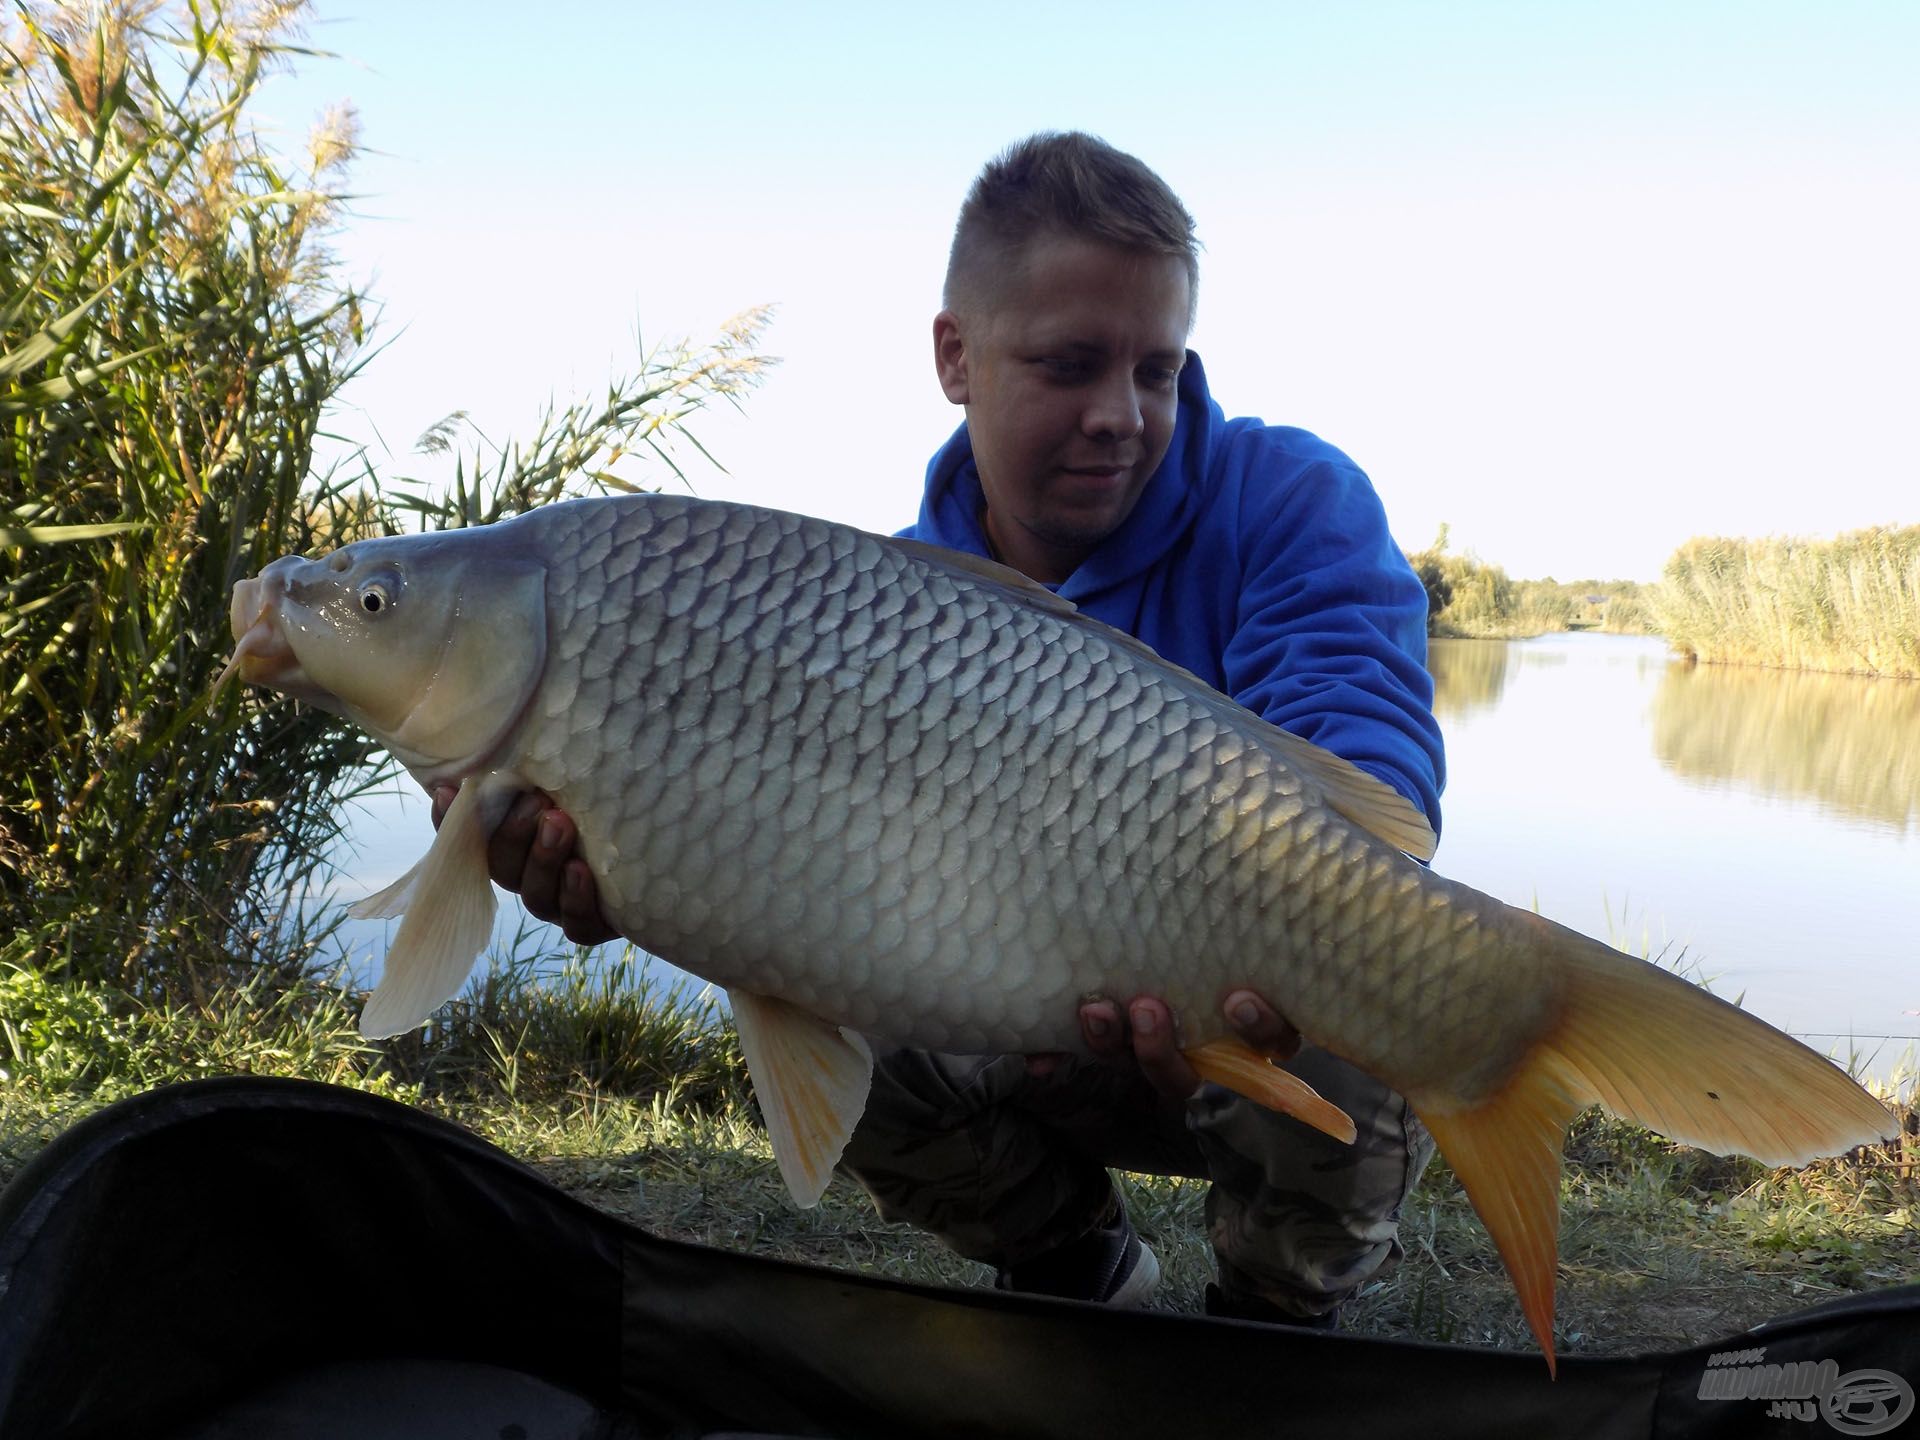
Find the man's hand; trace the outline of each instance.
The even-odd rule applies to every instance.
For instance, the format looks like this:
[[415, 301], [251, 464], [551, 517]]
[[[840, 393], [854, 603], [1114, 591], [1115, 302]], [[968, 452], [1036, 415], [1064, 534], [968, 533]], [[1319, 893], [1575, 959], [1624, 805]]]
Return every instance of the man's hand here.
[[[505, 890], [519, 894], [527, 911], [540, 920], [559, 924], [568, 938], [577, 944], [594, 945], [620, 937], [601, 912], [594, 879], [586, 863], [576, 855], [577, 832], [570, 818], [539, 791], [521, 794], [488, 840], [488, 866], [491, 879]], [[433, 788], [431, 817], [436, 830], [455, 796], [455, 788], [443, 785]]]
[[[1170, 1100], [1185, 1101], [1199, 1088], [1200, 1078], [1179, 1051], [1170, 1009], [1160, 997], [1140, 994], [1126, 1004], [1124, 1022], [1120, 1005], [1109, 999], [1090, 1000], [1082, 1005], [1079, 1012], [1083, 1038], [1096, 1057], [1112, 1062], [1131, 1056], [1153, 1087]], [[1222, 1012], [1233, 1031], [1252, 1048], [1282, 1063], [1296, 1053], [1301, 1043], [1300, 1033], [1257, 993], [1244, 989], [1231, 992], [1223, 1001]], [[1037, 1076], [1047, 1074], [1059, 1061], [1056, 1055], [1029, 1056], [1028, 1069]]]

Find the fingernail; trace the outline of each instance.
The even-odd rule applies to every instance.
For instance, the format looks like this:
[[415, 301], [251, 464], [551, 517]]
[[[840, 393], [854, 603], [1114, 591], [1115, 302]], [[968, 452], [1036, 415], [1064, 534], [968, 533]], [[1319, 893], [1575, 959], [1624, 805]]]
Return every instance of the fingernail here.
[[565, 884], [568, 891], [577, 896], [583, 893], [585, 889], [585, 879], [579, 867], [570, 864], [565, 873]]
[[1157, 1018], [1152, 1006], [1139, 1006], [1130, 1011], [1132, 1027], [1137, 1035], [1150, 1037], [1156, 1032]]
[[1249, 999], [1241, 998], [1234, 1003], [1232, 1009], [1232, 1018], [1239, 1026], [1250, 1027], [1258, 1024], [1261, 1018], [1258, 1007]]
[[1087, 1032], [1093, 1039], [1102, 1040], [1108, 1038], [1112, 1030], [1112, 1023], [1103, 1013], [1093, 1012], [1084, 1016], [1084, 1024]]
[[538, 834], [538, 842], [542, 848], [551, 850], [558, 849], [561, 844], [561, 828], [558, 821], [549, 814], [541, 819]]

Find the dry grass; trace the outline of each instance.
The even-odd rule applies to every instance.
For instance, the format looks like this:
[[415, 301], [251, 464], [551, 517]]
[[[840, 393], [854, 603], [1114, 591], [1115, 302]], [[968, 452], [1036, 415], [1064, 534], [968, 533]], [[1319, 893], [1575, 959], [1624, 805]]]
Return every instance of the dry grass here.
[[1827, 542], [1782, 536], [1758, 540], [1705, 537], [1688, 540], [1668, 561], [1654, 599], [1659, 628], [1677, 650], [1705, 661], [1920, 677], [1920, 525], [1903, 528], [1879, 527], [1842, 534]]
[[[1920, 1118], [1908, 1102], [1905, 1146], [1784, 1172], [1669, 1145], [1639, 1128], [1590, 1114], [1573, 1129], [1564, 1177], [1558, 1326], [1563, 1353], [1614, 1354], [1682, 1346], [1845, 1293], [1903, 1282], [1920, 1268]], [[739, 1111], [716, 1115], [581, 1095], [553, 1109], [455, 1113], [535, 1164], [555, 1183], [612, 1214], [672, 1238], [921, 1283], [976, 1286], [991, 1284], [990, 1271], [949, 1253], [910, 1227], [882, 1222], [857, 1186], [838, 1177], [816, 1209], [800, 1211], [787, 1198], [761, 1131]], [[1344, 1326], [1354, 1333], [1531, 1349], [1510, 1282], [1456, 1178], [1436, 1160], [1401, 1219], [1404, 1261], [1347, 1307]], [[1198, 1181], [1126, 1175], [1120, 1177], [1134, 1223], [1160, 1255], [1165, 1273], [1156, 1308], [1195, 1313], [1214, 1269], [1200, 1219], [1205, 1187]]]

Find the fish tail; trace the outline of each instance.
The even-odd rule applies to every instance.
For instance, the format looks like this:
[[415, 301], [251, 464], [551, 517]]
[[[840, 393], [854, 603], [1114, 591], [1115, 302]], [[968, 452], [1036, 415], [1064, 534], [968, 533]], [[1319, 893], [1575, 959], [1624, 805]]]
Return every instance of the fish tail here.
[[1897, 1129], [1886, 1109], [1834, 1063], [1766, 1023], [1672, 973], [1530, 914], [1520, 917], [1550, 949], [1566, 982], [1563, 1003], [1554, 1022], [1492, 1092], [1470, 1101], [1434, 1093], [1408, 1095], [1484, 1222], [1515, 1285], [1527, 1323], [1554, 1369], [1553, 1318], [1562, 1147], [1567, 1122], [1592, 1103], [1677, 1141], [1719, 1153], [1743, 1153], [1775, 1166], [1797, 1165], [1890, 1137]]

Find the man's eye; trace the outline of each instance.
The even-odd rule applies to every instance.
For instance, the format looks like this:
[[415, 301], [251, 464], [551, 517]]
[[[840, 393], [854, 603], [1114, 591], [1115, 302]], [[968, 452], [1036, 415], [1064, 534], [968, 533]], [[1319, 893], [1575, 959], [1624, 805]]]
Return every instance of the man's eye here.
[[1144, 382], [1158, 389], [1168, 389], [1173, 387], [1177, 382], [1179, 372], [1173, 368], [1157, 367], [1145, 367], [1141, 372], [1141, 377]]
[[1050, 376], [1061, 378], [1077, 378], [1086, 372], [1085, 363], [1077, 359], [1062, 357], [1043, 357], [1039, 362]]

